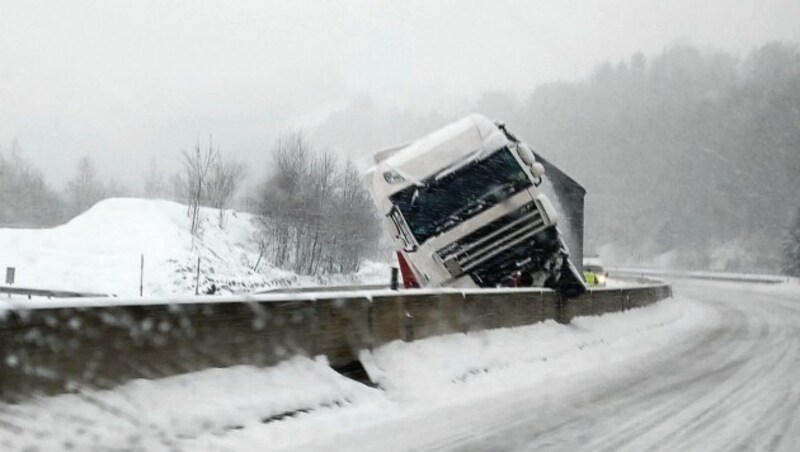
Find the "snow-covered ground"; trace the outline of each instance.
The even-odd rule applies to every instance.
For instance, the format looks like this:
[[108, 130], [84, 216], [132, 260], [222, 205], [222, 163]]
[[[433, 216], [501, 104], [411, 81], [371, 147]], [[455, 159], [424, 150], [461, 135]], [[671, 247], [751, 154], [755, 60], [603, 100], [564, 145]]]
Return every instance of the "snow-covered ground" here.
[[250, 214], [227, 211], [225, 229], [218, 226], [218, 209], [202, 209], [202, 234], [192, 242], [186, 206], [171, 201], [124, 198], [103, 200], [65, 225], [49, 229], [0, 229], [0, 268], [16, 267], [16, 286], [134, 296], [139, 296], [140, 258], [144, 254], [144, 296], [194, 294], [197, 259], [201, 258], [201, 291], [214, 283], [224, 293], [240, 293], [274, 287], [387, 283], [389, 278], [388, 265], [369, 263], [356, 275], [336, 275], [323, 278], [305, 277], [271, 266], [268, 261], [262, 261], [257, 272], [252, 270], [259, 256], [254, 236], [257, 231]]
[[676, 297], [645, 308], [595, 317], [575, 318], [570, 326], [547, 322], [524, 327], [439, 336], [411, 343], [395, 341], [360, 356], [377, 389], [344, 378], [329, 368], [324, 357], [297, 357], [271, 368], [237, 367], [202, 371], [158, 380], [136, 380], [112, 390], [41, 398], [13, 406], [0, 406], [0, 450], [282, 450], [490, 450], [795, 450], [800, 440], [800, 298], [800, 284], [797, 280], [775, 285], [685, 280], [674, 283]]
[[0, 449], [19, 450], [37, 445], [42, 450], [70, 449], [80, 450], [137, 449], [148, 450], [268, 450], [284, 448], [304, 450], [386, 450], [411, 449], [431, 444], [453, 433], [442, 426], [454, 419], [467, 418], [480, 425], [481, 407], [490, 400], [516, 398], [518, 394], [536, 394], [545, 400], [569, 393], [576, 383], [599, 371], [625, 371], [655, 354], [669, 355], [670, 344], [690, 338], [721, 321], [714, 311], [687, 299], [672, 299], [647, 308], [597, 317], [576, 319], [568, 327], [551, 321], [526, 327], [441, 336], [410, 343], [396, 341], [362, 355], [362, 361], [379, 388], [371, 388], [342, 377], [329, 368], [324, 359], [295, 358], [276, 367], [261, 369], [243, 366], [226, 369], [213, 369], [154, 381], [138, 380], [112, 390], [42, 398], [16, 407], [0, 407]]

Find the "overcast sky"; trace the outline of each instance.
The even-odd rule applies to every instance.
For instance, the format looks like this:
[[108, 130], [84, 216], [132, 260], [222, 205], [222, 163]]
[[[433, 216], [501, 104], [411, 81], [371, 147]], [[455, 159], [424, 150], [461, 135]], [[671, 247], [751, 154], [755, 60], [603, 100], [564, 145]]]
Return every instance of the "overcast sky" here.
[[273, 137], [290, 128], [312, 129], [331, 113], [361, 98], [418, 111], [445, 110], [454, 105], [476, 99], [484, 92], [499, 90], [528, 95], [537, 84], [586, 76], [598, 61], [625, 59], [638, 50], [651, 55], [680, 40], [741, 54], [769, 40], [800, 41], [800, 0], [680, 0], [404, 1], [346, 1], [78, 0], [71, 1], [3, 0], [0, 4], [0, 143], [6, 150], [15, 137], [26, 156], [40, 166], [58, 189], [80, 155], [90, 154], [101, 168], [132, 185], [154, 156], [166, 166], [174, 165], [181, 149], [189, 149], [198, 138], [212, 135], [223, 151], [262, 166]]

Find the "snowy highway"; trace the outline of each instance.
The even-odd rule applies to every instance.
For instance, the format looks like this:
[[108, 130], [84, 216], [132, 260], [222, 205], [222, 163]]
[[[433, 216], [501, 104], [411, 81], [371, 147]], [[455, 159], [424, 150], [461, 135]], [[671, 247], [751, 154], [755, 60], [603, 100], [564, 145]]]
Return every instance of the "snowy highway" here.
[[777, 285], [675, 280], [675, 297], [644, 308], [600, 316], [575, 318], [569, 326], [550, 321], [523, 327], [439, 336], [412, 342], [395, 341], [360, 355], [377, 388], [367, 387], [332, 371], [324, 358], [297, 357], [269, 369], [246, 366], [208, 370], [155, 380], [137, 380], [111, 390], [41, 398], [16, 406], [0, 406], [0, 448], [7, 450], [55, 450], [69, 448], [81, 450], [443, 450], [797, 450], [800, 438], [800, 285], [796, 281]]
[[680, 281], [675, 284], [675, 294], [699, 301], [719, 313], [719, 320], [707, 328], [673, 343], [671, 348], [627, 368], [627, 374], [609, 369], [576, 378], [574, 391], [557, 400], [521, 394], [506, 405], [476, 407], [474, 426], [453, 426], [451, 437], [428, 445], [433, 449], [504, 450], [797, 450], [800, 443], [800, 293], [761, 285], [707, 283]]
[[[591, 366], [556, 381], [518, 386], [519, 390], [492, 397], [476, 397], [426, 415], [338, 437], [327, 446], [358, 449], [365, 445], [381, 449], [466, 450], [470, 451], [507, 450], [796, 450], [800, 445], [800, 292], [797, 285], [776, 286], [675, 280], [675, 295], [697, 302], [704, 325], [686, 328], [682, 337], [669, 338], [669, 347], [638, 355], [633, 347], [617, 344], [624, 357], [598, 350], [613, 362]], [[623, 342], [635, 337], [627, 334]]]

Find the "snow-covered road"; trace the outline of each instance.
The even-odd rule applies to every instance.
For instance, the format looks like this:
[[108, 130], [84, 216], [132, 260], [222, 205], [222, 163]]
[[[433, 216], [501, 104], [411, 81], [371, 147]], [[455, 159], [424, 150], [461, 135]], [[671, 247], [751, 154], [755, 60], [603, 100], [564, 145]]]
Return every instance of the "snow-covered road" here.
[[[357, 406], [341, 413], [345, 423], [340, 433], [317, 429], [313, 417], [272, 429], [272, 436], [257, 429], [241, 432], [239, 445], [251, 445], [305, 430], [310, 436], [289, 445], [289, 449], [338, 450], [602, 450], [606, 451], [677, 450], [797, 450], [800, 445], [800, 287], [795, 283], [776, 286], [683, 280], [675, 283], [676, 298], [637, 313], [578, 319], [551, 339], [540, 333], [549, 326], [534, 326], [528, 347], [536, 349], [538, 340], [547, 344], [546, 361], [536, 364], [530, 359], [537, 353], [513, 352], [520, 360], [507, 366], [489, 364], [487, 373], [456, 388], [437, 382], [435, 377], [417, 378], [407, 375], [397, 380], [420, 381], [422, 385], [401, 382], [386, 392], [395, 405], [391, 410], [374, 410], [369, 418]], [[411, 354], [417, 362], [408, 361], [387, 373], [437, 374], [429, 368], [448, 366], [420, 347]], [[403, 351], [383, 350], [386, 357], [397, 358]], [[560, 338], [564, 348], [553, 350]], [[462, 346], [462, 356], [473, 351]], [[586, 332], [583, 342], [574, 340]], [[677, 306], [683, 314], [669, 311]]]
[[473, 450], [703, 450], [797, 450], [800, 446], [800, 292], [783, 288], [754, 285], [689, 282], [681, 281], [674, 286], [676, 294], [697, 300], [717, 311], [722, 321], [701, 332], [674, 343], [670, 351], [652, 356], [629, 374], [602, 371], [577, 385], [574, 392], [561, 399], [528, 404], [524, 395], [519, 400], [481, 416], [483, 422], [471, 429], [453, 428], [453, 435], [440, 443], [429, 444], [430, 448]]
[[363, 386], [332, 371], [324, 358], [311, 359], [298, 357], [273, 368], [238, 367], [203, 371], [157, 380], [136, 380], [113, 390], [42, 398], [17, 406], [0, 406], [0, 449], [157, 450], [560, 450], [797, 450], [800, 445], [800, 283], [768, 285], [676, 280], [676, 297], [645, 308], [601, 316], [577, 318], [568, 326], [549, 322], [523, 327], [434, 337], [411, 343], [396, 341], [362, 354], [362, 360], [380, 389]]

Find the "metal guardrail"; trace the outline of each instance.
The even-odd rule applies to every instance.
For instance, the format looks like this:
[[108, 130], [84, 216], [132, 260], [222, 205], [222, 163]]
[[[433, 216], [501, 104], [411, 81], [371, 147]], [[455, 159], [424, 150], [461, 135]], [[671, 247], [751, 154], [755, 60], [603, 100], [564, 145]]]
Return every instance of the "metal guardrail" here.
[[743, 274], [707, 271], [692, 271], [670, 270], [657, 269], [617, 268], [608, 268], [609, 273], [615, 276], [631, 276], [635, 277], [639, 276], [644, 277], [652, 276], [670, 278], [707, 280], [714, 281], [723, 281], [768, 284], [779, 284], [787, 281], [788, 277], [783, 276], [759, 274]]
[[415, 340], [437, 335], [526, 325], [551, 319], [567, 324], [574, 316], [603, 314], [647, 305], [671, 296], [670, 287], [664, 284], [651, 284], [644, 287], [595, 289], [577, 298], [565, 299], [553, 291], [542, 289], [457, 289], [367, 290], [285, 293], [230, 297], [188, 297], [169, 299], [122, 299], [50, 300], [39, 303], [0, 303], [0, 401], [16, 401], [40, 394], [54, 394], [79, 391], [83, 388], [108, 388], [136, 378], [156, 378], [209, 368], [241, 365], [270, 366], [297, 354], [310, 356], [325, 355], [332, 366], [346, 366], [358, 360], [359, 352], [396, 340]]
[[327, 286], [307, 287], [295, 288], [277, 287], [255, 292], [253, 293], [257, 295], [270, 294], [310, 293], [319, 292], [350, 292], [354, 290], [378, 290], [389, 289], [391, 285], [385, 284], [377, 284], [375, 285], [345, 286]]
[[0, 285], [0, 294], [16, 295], [25, 296], [29, 298], [36, 296], [36, 297], [55, 298], [92, 298], [109, 297], [110, 295], [106, 294], [79, 292], [60, 290], [42, 289]]

